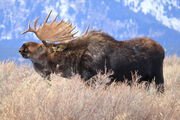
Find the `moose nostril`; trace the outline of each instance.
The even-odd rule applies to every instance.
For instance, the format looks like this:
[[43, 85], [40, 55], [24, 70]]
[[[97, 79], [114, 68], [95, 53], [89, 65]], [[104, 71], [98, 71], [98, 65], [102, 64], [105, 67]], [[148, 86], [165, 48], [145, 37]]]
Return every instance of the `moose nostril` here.
[[22, 50], [22, 49], [20, 49], [19, 51], [21, 54]]

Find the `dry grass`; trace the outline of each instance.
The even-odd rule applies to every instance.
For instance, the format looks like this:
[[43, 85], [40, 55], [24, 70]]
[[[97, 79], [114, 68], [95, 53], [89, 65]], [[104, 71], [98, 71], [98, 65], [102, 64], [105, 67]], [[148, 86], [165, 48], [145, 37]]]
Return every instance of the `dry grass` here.
[[[161, 95], [156, 94], [153, 84], [148, 92], [138, 86], [135, 86], [131, 88], [124, 84], [118, 85], [113, 84], [106, 89], [105, 90], [103, 86], [99, 86], [95, 89], [90, 88], [85, 86], [84, 84], [78, 76], [74, 76], [70, 79], [62, 78], [56, 75], [52, 75], [52, 80], [50, 83], [40, 77], [29, 65], [25, 64], [18, 66], [13, 62], [8, 61], [6, 62], [0, 62], [0, 120], [179, 120], [180, 118], [180, 58], [174, 56], [165, 58], [164, 70], [165, 82], [165, 93]], [[107, 79], [107, 75], [98, 75], [97, 77], [98, 81]]]

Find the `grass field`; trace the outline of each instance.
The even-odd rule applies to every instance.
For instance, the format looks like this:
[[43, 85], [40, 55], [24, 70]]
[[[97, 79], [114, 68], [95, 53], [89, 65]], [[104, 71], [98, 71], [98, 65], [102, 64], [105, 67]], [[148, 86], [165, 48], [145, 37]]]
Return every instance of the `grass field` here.
[[[71, 79], [66, 79], [61, 77], [57, 75], [52, 75], [52, 80], [50, 83], [42, 78], [27, 64], [17, 65], [13, 62], [9, 61], [4, 62], [0, 62], [0, 120], [180, 120], [180, 58], [173, 56], [171, 57], [166, 57], [164, 64], [165, 89], [165, 93], [162, 95], [157, 94], [153, 84], [151, 86], [149, 91], [142, 89], [142, 85], [135, 85], [131, 88], [125, 84], [113, 84], [108, 87], [105, 90], [103, 85], [97, 86], [95, 90], [91, 87], [87, 87], [82, 81], [78, 75], [73, 76]], [[99, 74], [96, 78], [99, 82], [100, 81], [108, 80], [107, 75], [103, 75]]]

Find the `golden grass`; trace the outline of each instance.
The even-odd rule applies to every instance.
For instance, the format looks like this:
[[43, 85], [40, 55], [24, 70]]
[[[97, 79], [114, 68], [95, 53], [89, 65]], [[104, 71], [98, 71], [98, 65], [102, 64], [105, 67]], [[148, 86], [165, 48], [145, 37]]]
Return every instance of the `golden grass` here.
[[[174, 56], [165, 58], [164, 68], [165, 86], [165, 93], [161, 95], [156, 94], [153, 84], [148, 92], [140, 87], [142, 86], [134, 86], [131, 88], [123, 84], [115, 85], [114, 83], [105, 89], [102, 85], [99, 86], [95, 89], [85, 86], [81, 79], [76, 75], [70, 79], [66, 79], [61, 77], [57, 75], [52, 75], [52, 81], [50, 82], [41, 78], [28, 64], [23, 64], [19, 66], [14, 63], [9, 61], [5, 62], [0, 62], [0, 120], [179, 120], [180, 118], [180, 58]], [[99, 74], [96, 79], [101, 81], [107, 79], [107, 75], [101, 75]]]

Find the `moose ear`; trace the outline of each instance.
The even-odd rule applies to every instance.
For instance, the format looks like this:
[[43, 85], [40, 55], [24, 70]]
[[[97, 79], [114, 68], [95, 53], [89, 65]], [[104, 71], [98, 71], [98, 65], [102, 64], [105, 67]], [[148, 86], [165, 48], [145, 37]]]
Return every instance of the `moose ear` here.
[[67, 47], [67, 45], [64, 45], [60, 44], [62, 45], [58, 45], [51, 47], [53, 48], [53, 52], [59, 52], [64, 51]]
[[45, 51], [44, 50], [44, 46], [39, 46], [37, 50], [39, 52]]

